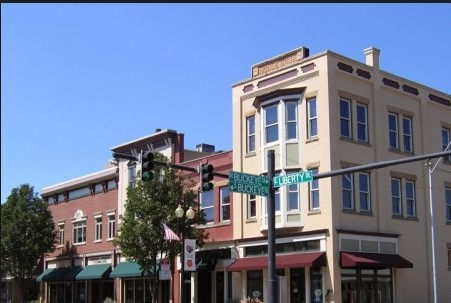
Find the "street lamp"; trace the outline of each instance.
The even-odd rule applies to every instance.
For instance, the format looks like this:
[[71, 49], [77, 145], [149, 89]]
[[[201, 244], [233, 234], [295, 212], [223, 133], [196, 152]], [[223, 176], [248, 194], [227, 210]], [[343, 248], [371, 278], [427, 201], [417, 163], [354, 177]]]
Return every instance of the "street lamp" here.
[[[181, 277], [180, 282], [181, 280], [180, 297], [180, 302], [183, 303], [185, 302], [185, 256], [184, 249], [185, 235], [186, 229], [187, 231], [190, 226], [190, 222], [194, 217], [195, 213], [191, 206], [189, 208], [185, 213], [184, 209], [180, 206], [180, 203], [175, 211], [176, 216], [179, 221], [181, 228], [182, 241], [181, 258]], [[185, 216], [185, 220], [184, 224], [181, 224], [183, 219], [184, 214]]]

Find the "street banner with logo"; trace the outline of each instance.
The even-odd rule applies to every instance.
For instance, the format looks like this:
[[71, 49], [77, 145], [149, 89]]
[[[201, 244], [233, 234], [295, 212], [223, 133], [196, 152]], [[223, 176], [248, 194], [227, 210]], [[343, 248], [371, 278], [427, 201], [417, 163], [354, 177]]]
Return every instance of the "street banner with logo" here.
[[185, 271], [196, 271], [195, 252], [196, 243], [195, 239], [185, 239], [184, 242], [184, 257], [185, 261], [184, 268]]
[[170, 280], [171, 278], [170, 265], [169, 258], [164, 258], [160, 260], [160, 267], [159, 276], [159, 280]]

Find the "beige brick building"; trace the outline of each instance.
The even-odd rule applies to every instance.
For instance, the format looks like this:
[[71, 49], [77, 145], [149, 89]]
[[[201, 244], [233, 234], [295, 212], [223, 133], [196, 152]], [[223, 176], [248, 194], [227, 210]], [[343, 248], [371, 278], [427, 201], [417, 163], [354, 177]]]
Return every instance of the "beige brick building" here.
[[[441, 159], [431, 174], [431, 186], [426, 161], [417, 161], [405, 164], [317, 179], [312, 182], [298, 183], [280, 186], [275, 197], [276, 247], [276, 263], [280, 302], [433, 302], [435, 285], [438, 302], [447, 302], [451, 295], [451, 157], [431, 159], [431, 168]], [[365, 62], [360, 62], [330, 51], [310, 55], [307, 48], [302, 47], [251, 66], [251, 78], [233, 84], [233, 171], [258, 175], [267, 173], [267, 151], [275, 150], [275, 175], [293, 174], [305, 169], [319, 174], [345, 168], [442, 152], [451, 140], [451, 95], [379, 69], [380, 50], [372, 47], [364, 50]], [[233, 275], [232, 297], [236, 299], [255, 296], [267, 302], [268, 290], [267, 235], [268, 223], [266, 197], [234, 192], [234, 237], [237, 241], [237, 259], [228, 269]], [[431, 219], [429, 204], [433, 204], [433, 225]]]

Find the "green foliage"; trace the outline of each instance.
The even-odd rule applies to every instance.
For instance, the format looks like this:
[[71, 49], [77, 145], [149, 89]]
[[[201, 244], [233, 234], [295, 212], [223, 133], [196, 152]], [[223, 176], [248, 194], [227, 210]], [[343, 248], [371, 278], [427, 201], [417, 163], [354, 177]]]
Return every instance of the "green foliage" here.
[[48, 209], [47, 203], [40, 198], [28, 184], [24, 184], [12, 190], [5, 203], [1, 205], [1, 269], [8, 272], [22, 287], [26, 279], [31, 279], [34, 275], [39, 262], [45, 253], [52, 251], [55, 243], [55, 236], [54, 225], [51, 213]]
[[[156, 167], [153, 172], [155, 177], [149, 181], [143, 182], [137, 177], [135, 186], [127, 188], [127, 200], [125, 206], [125, 211], [121, 218], [118, 235], [114, 243], [119, 246], [124, 256], [129, 260], [137, 262], [144, 270], [154, 275], [154, 281], [158, 281], [158, 272], [157, 259], [168, 256], [172, 258], [180, 252], [182, 243], [175, 241], [164, 240], [164, 231], [161, 223], [165, 223], [175, 232], [181, 231], [181, 227], [175, 215], [175, 210], [180, 203], [185, 210], [191, 205], [196, 213], [196, 217], [192, 220], [194, 224], [204, 224], [205, 220], [203, 213], [199, 211], [198, 203], [194, 200], [198, 197], [192, 189], [193, 183], [186, 179], [174, 169], [166, 167]], [[190, 228], [191, 238], [196, 238], [198, 246], [202, 247], [207, 236], [204, 231]], [[158, 293], [158, 283], [152, 283], [152, 294]], [[167, 162], [166, 158], [160, 154], [156, 154], [154, 159]]]

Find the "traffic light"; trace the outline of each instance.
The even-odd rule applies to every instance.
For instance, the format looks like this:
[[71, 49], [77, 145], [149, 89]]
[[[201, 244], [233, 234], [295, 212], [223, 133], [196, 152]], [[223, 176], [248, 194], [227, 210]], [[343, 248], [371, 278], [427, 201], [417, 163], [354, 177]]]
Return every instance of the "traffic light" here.
[[154, 162], [154, 155], [151, 151], [147, 151], [142, 154], [142, 165], [141, 170], [142, 168], [141, 176], [141, 180], [144, 181], [151, 181], [151, 180], [153, 176]]
[[213, 189], [213, 183], [209, 182], [213, 180], [213, 172], [214, 168], [213, 165], [205, 164], [201, 164], [199, 169], [200, 175], [200, 189], [202, 192], [209, 191]]

